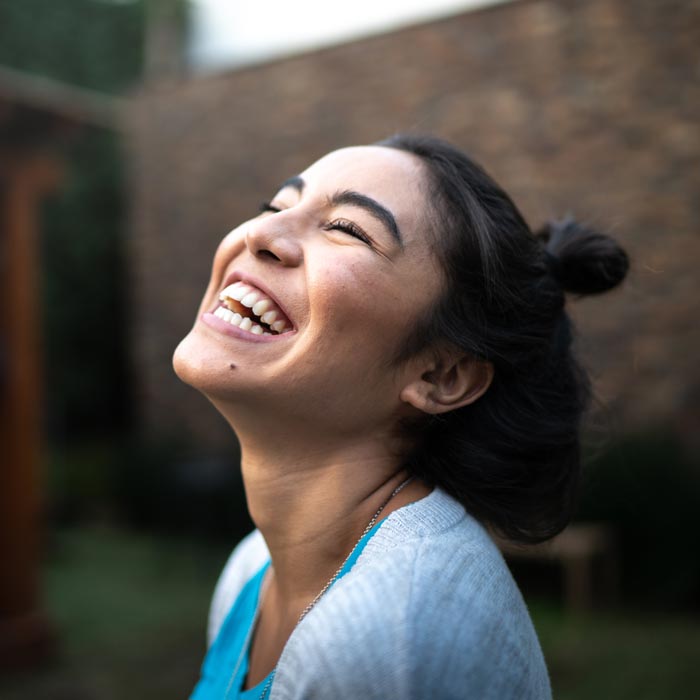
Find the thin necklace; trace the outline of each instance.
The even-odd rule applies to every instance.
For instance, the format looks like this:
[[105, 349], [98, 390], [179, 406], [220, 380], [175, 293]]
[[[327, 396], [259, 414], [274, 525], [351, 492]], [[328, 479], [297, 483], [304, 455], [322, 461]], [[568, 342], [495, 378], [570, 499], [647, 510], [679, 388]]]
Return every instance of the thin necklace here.
[[[341, 571], [353, 554], [366, 534], [372, 529], [381, 513], [387, 505], [414, 477], [411, 476], [399, 485], [379, 508], [350, 552], [332, 577], [301, 613], [294, 628], [295, 629], [337, 579]], [[227, 700], [233, 683], [249, 645], [256, 622], [258, 610], [251, 624], [245, 639], [235, 667], [228, 683], [224, 699]], [[259, 696], [259, 700], [263, 700], [270, 689], [277, 667], [275, 666], [270, 674], [268, 679]]]

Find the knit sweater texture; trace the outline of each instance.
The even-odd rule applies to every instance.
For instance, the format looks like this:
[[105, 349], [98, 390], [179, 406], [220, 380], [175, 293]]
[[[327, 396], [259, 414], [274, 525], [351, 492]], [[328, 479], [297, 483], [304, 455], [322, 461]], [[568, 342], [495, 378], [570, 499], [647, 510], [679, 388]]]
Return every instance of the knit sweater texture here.
[[[375, 532], [352, 569], [329, 590], [293, 631], [280, 657], [269, 700], [426, 700], [549, 700], [552, 694], [542, 651], [522, 597], [500, 553], [484, 528], [451, 496], [437, 486], [428, 496], [392, 512]], [[217, 585], [211, 607], [208, 632], [210, 644], [241, 589], [270, 557], [261, 533], [256, 529], [240, 542], [228, 560]]]

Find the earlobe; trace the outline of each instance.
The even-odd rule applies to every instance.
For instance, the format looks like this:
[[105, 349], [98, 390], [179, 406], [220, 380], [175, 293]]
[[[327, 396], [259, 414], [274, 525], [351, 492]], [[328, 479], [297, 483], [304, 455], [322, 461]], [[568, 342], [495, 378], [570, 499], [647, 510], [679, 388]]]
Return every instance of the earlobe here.
[[413, 381], [402, 390], [400, 397], [402, 401], [426, 413], [433, 414], [441, 414], [475, 402], [487, 391], [493, 379], [494, 373], [493, 363], [468, 356], [462, 356], [457, 360], [424, 373], [419, 379]]

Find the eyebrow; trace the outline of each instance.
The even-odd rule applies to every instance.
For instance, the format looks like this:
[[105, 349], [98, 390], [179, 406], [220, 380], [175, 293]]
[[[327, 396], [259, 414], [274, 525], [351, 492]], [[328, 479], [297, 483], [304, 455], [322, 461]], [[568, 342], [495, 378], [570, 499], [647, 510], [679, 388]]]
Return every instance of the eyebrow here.
[[[394, 216], [388, 209], [372, 198], [352, 190], [343, 190], [335, 193], [329, 200], [332, 206], [339, 206], [345, 204], [359, 207], [363, 209], [384, 225], [398, 245], [403, 248], [403, 239]], [[297, 175], [284, 180], [278, 191], [290, 187], [301, 193], [306, 184], [302, 177]]]
[[343, 190], [335, 193], [330, 200], [331, 204], [337, 206], [345, 204], [359, 207], [365, 210], [384, 225], [398, 245], [403, 249], [403, 240], [394, 216], [390, 211], [374, 199], [360, 193], [350, 190]]
[[300, 193], [302, 192], [305, 186], [305, 182], [302, 177], [298, 176], [293, 176], [284, 181], [279, 187], [278, 192], [286, 188], [290, 187], [296, 190]]

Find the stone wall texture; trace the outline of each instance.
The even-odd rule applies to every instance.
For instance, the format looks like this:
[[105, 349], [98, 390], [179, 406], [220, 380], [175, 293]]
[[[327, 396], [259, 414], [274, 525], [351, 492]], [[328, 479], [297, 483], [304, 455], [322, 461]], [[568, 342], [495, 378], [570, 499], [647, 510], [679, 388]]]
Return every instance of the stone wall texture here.
[[594, 379], [600, 407], [616, 429], [647, 429], [671, 423], [692, 432], [700, 417], [700, 325], [698, 321], [700, 233], [700, 4], [692, 0], [517, 0], [511, 2], [343, 45], [221, 74], [153, 87], [136, 96], [130, 118], [129, 150], [133, 199], [130, 280], [133, 361], [143, 425], [153, 433], [189, 435], [214, 452], [230, 442], [227, 426], [197, 393], [177, 381], [169, 363], [173, 349], [191, 325], [208, 277], [211, 256], [221, 236], [251, 215], [280, 182], [336, 146], [372, 142], [398, 130], [415, 129], [435, 133], [466, 149], [506, 188], [534, 229], [547, 218], [568, 213], [616, 236], [627, 247], [634, 265], [626, 285], [603, 297], [571, 301], [570, 308], [580, 331], [579, 350]]

